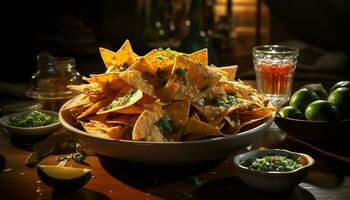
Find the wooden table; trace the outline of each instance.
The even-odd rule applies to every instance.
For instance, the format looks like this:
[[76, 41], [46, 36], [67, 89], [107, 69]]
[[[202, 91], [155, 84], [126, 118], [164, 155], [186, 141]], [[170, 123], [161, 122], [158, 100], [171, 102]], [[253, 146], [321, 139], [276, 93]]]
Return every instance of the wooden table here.
[[[3, 131], [0, 135], [0, 153], [6, 161], [4, 168], [6, 172], [0, 173], [0, 199], [228, 199], [232, 198], [247, 199], [267, 198], [272, 199], [348, 199], [350, 195], [350, 181], [349, 170], [350, 166], [320, 154], [292, 140], [286, 139], [284, 134], [279, 131], [275, 132], [270, 131], [252, 145], [252, 150], [260, 147], [283, 148], [308, 153], [316, 159], [316, 163], [305, 180], [291, 191], [276, 193], [269, 193], [256, 190], [242, 182], [236, 175], [232, 162], [232, 157], [239, 152], [234, 152], [226, 158], [212, 161], [185, 166], [155, 166], [132, 163], [108, 158], [101, 156], [88, 156], [86, 160], [87, 166], [70, 161], [65, 166], [87, 167], [93, 170], [94, 176], [83, 188], [69, 193], [58, 193], [40, 182], [35, 170], [25, 166], [24, 162], [30, 153], [30, 145], [21, 144]], [[57, 164], [57, 152], [43, 160], [40, 164]], [[198, 186], [189, 181], [191, 176], [195, 176], [205, 184]], [[184, 197], [186, 193], [191, 197]]]
[[[232, 161], [233, 156], [239, 152], [233, 152], [225, 158], [207, 162], [183, 166], [156, 166], [133, 163], [109, 158], [97, 155], [87, 157], [85, 165], [70, 161], [65, 166], [87, 167], [92, 169], [94, 176], [84, 187], [72, 192], [64, 193], [57, 192], [40, 182], [35, 170], [25, 166], [24, 162], [30, 153], [31, 145], [14, 138], [2, 130], [0, 134], [0, 172], [5, 168], [5, 172], [0, 173], [0, 199], [97, 199], [101, 200], [106, 199], [207, 199], [314, 199], [350, 199], [350, 165], [322, 154], [293, 140], [287, 138], [285, 134], [280, 131], [269, 131], [252, 145], [251, 150], [262, 147], [269, 148], [282, 148], [306, 153], [314, 157], [316, 162], [303, 182], [292, 190], [284, 192], [265, 192], [257, 190], [245, 184], [236, 176]], [[63, 152], [55, 150], [54, 154], [42, 160], [40, 164], [57, 164], [56, 157]], [[188, 180], [194, 176], [204, 183], [200, 187]], [[69, 135], [63, 129], [59, 130], [63, 139], [70, 139]], [[349, 152], [343, 152], [349, 157]], [[243, 148], [241, 152], [248, 151]]]

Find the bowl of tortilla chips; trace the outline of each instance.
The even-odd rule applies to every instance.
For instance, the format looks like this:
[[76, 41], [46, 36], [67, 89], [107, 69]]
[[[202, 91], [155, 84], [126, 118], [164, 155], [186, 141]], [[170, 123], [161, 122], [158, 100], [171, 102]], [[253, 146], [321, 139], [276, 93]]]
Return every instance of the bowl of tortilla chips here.
[[68, 130], [79, 142], [93, 149], [100, 154], [118, 159], [137, 162], [165, 164], [172, 163], [189, 163], [217, 159], [250, 145], [269, 128], [274, 119], [275, 111], [270, 105], [268, 99], [258, 94], [256, 90], [240, 81], [234, 80], [237, 66], [217, 67], [212, 65], [208, 67], [207, 54], [207, 49], [203, 49], [190, 54], [183, 53], [168, 49], [155, 49], [143, 56], [139, 56], [134, 52], [128, 39], [117, 52], [100, 47], [101, 56], [106, 66], [106, 72], [102, 74], [93, 74], [88, 77], [84, 77], [85, 84], [67, 86], [71, 89], [82, 93], [64, 104], [59, 111], [59, 118], [64, 128]]

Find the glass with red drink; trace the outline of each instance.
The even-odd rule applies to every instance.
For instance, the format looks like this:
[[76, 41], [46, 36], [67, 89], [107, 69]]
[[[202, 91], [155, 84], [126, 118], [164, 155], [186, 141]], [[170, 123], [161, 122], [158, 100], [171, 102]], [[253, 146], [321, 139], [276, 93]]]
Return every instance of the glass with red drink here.
[[296, 67], [298, 54], [298, 49], [292, 47], [277, 45], [266, 45], [262, 46], [258, 46], [253, 48], [253, 58], [254, 66], [256, 77], [256, 81], [258, 92], [264, 95], [269, 98], [273, 106], [278, 109], [284, 104], [289, 101], [291, 93], [293, 79], [294, 73]]

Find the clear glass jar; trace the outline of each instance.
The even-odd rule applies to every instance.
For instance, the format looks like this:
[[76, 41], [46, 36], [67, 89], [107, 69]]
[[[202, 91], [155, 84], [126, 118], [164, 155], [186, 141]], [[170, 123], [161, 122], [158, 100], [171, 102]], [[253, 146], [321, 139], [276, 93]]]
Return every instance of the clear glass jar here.
[[50, 54], [46, 52], [40, 52], [37, 57], [37, 71], [32, 75], [30, 85], [26, 95], [36, 100], [41, 103], [44, 109], [58, 111], [64, 102], [78, 94], [78, 92], [70, 90], [65, 86], [72, 84], [81, 84], [82, 80], [81, 76], [76, 69], [75, 59], [70, 57], [54, 57]]

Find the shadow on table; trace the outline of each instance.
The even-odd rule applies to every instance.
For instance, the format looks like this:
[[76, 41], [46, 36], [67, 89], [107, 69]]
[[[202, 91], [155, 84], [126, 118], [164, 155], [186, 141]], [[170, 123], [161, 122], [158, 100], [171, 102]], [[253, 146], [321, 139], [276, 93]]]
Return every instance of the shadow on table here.
[[166, 184], [174, 182], [181, 180], [185, 180], [192, 176], [195, 176], [202, 173], [207, 171], [218, 165], [226, 159], [224, 158], [211, 161], [182, 165], [151, 165], [126, 161], [118, 160], [99, 155], [99, 159], [101, 164], [106, 171], [114, 177], [128, 185], [140, 189], [147, 189], [152, 188], [155, 186]]
[[52, 199], [57, 200], [69, 200], [73, 199], [80, 200], [107, 200], [111, 199], [107, 196], [99, 192], [83, 188], [80, 188], [80, 189], [69, 192], [63, 192], [55, 190], [52, 193]]
[[315, 200], [314, 196], [308, 191], [298, 186], [291, 190], [279, 192], [269, 192], [258, 190], [244, 183], [237, 177], [230, 177], [218, 179], [208, 182], [198, 189], [194, 194], [196, 198], [205, 200], [206, 199], [244, 199], [248, 200], [252, 199], [253, 200], [258, 199], [281, 200], [285, 199], [292, 200], [297, 200], [301, 199], [306, 200]]

